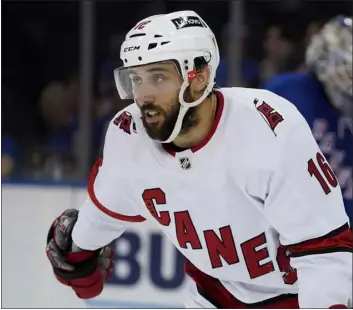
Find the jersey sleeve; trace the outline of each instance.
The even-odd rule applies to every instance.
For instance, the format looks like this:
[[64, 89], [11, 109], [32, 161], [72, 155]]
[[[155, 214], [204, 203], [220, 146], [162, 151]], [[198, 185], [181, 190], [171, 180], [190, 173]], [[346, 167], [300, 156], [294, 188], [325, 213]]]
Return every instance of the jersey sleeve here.
[[303, 120], [296, 123], [287, 134], [282, 145], [278, 164], [270, 178], [267, 196], [264, 203], [265, 214], [280, 236], [280, 242], [290, 253], [292, 267], [297, 268], [299, 291], [299, 303], [301, 308], [328, 308], [333, 305], [348, 305], [352, 295], [352, 247], [353, 239], [344, 207], [340, 188], [335, 175], [320, 151], [307, 123]]
[[[134, 208], [133, 203], [127, 194], [127, 180], [126, 178], [128, 174], [127, 161], [129, 157], [129, 153], [133, 147], [134, 139], [133, 133], [125, 128], [121, 129], [113, 120], [109, 125], [107, 130], [103, 152], [103, 157], [98, 160], [93, 167], [88, 180], [88, 197], [86, 201], [79, 210], [79, 217], [73, 231], [73, 240], [76, 245], [83, 249], [90, 250], [99, 248], [106, 245], [121, 235], [130, 223], [139, 223], [145, 221], [145, 218], [138, 213]], [[115, 119], [122, 115], [123, 111]]]

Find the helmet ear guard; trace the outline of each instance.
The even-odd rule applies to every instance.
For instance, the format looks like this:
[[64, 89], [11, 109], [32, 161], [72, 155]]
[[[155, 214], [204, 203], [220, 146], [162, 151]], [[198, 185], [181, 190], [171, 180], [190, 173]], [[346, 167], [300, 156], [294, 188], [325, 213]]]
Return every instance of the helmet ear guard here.
[[[185, 102], [184, 96], [186, 89], [190, 86], [191, 82], [195, 79], [196, 75], [200, 72], [205, 68], [209, 66], [210, 58], [211, 60], [211, 55], [206, 56], [200, 56], [196, 57], [191, 60], [184, 60], [184, 75], [182, 75], [183, 83], [180, 90], [179, 97], [179, 102], [183, 105], [189, 105], [189, 107], [193, 107], [199, 104], [206, 99], [209, 94], [213, 90], [215, 83], [215, 76], [212, 77], [212, 70], [210, 67], [210, 74], [208, 83], [204, 90], [204, 93], [201, 98], [193, 102]], [[190, 69], [189, 63], [193, 64]], [[183, 72], [183, 70], [180, 71]]]

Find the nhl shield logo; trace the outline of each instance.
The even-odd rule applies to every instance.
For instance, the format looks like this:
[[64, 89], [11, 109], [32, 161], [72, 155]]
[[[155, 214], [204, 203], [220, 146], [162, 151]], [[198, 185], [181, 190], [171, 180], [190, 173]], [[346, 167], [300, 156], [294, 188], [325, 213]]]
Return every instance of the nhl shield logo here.
[[187, 157], [182, 157], [178, 159], [180, 160], [179, 161], [182, 169], [187, 170], [191, 169], [191, 163], [189, 158]]

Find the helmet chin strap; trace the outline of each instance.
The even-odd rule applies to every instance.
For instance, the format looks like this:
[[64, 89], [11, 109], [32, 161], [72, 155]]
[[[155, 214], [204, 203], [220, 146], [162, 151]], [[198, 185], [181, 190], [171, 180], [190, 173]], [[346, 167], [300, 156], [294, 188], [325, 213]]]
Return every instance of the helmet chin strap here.
[[168, 139], [164, 141], [161, 141], [161, 143], [169, 143], [173, 141], [179, 134], [180, 133], [184, 117], [187, 112], [189, 108], [188, 106], [181, 105], [179, 112], [178, 117], [172, 132]]
[[179, 93], [179, 101], [181, 105], [176, 123], [172, 132], [168, 139], [164, 141], [161, 141], [161, 143], [169, 143], [175, 140], [175, 139], [179, 134], [181, 130], [182, 126], [183, 120], [187, 112], [190, 107], [194, 107], [198, 105], [204, 101], [212, 90], [214, 86], [215, 83], [209, 83], [202, 96], [197, 100], [193, 102], [187, 103], [189, 102], [185, 102], [184, 97], [185, 92], [189, 84], [188, 80], [184, 80]]

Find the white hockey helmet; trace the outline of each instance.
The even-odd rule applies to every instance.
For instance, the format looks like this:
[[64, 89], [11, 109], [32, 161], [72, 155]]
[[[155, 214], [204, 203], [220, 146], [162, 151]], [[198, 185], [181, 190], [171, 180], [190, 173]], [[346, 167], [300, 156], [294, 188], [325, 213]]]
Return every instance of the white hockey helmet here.
[[352, 18], [340, 15], [328, 21], [323, 28], [318, 34], [313, 36], [312, 40], [307, 49], [306, 54], [306, 63], [310, 70], [314, 72], [322, 83], [329, 98], [334, 106], [340, 110], [345, 114], [353, 113], [352, 69]]
[[[131, 99], [136, 97], [134, 90], [133, 84], [129, 75], [129, 70], [133, 67], [151, 64], [159, 62], [172, 61], [178, 64], [178, 69], [183, 80], [182, 85], [175, 86], [174, 90], [180, 89], [179, 94], [179, 101], [181, 105], [178, 117], [173, 131], [168, 139], [160, 142], [172, 142], [180, 132], [184, 116], [189, 108], [196, 106], [205, 100], [214, 87], [216, 71], [219, 63], [219, 49], [214, 34], [205, 22], [198, 14], [193, 11], [180, 11], [174, 13], [152, 16], [144, 19], [137, 23], [134, 28], [127, 33], [125, 40], [121, 46], [120, 57], [124, 64], [124, 66], [114, 70], [114, 75], [115, 81], [119, 94], [122, 99]], [[210, 75], [208, 84], [204, 91], [203, 95], [197, 100], [193, 102], [185, 102], [184, 97], [185, 91], [195, 75], [195, 59], [200, 59], [201, 56], [210, 68]]]

